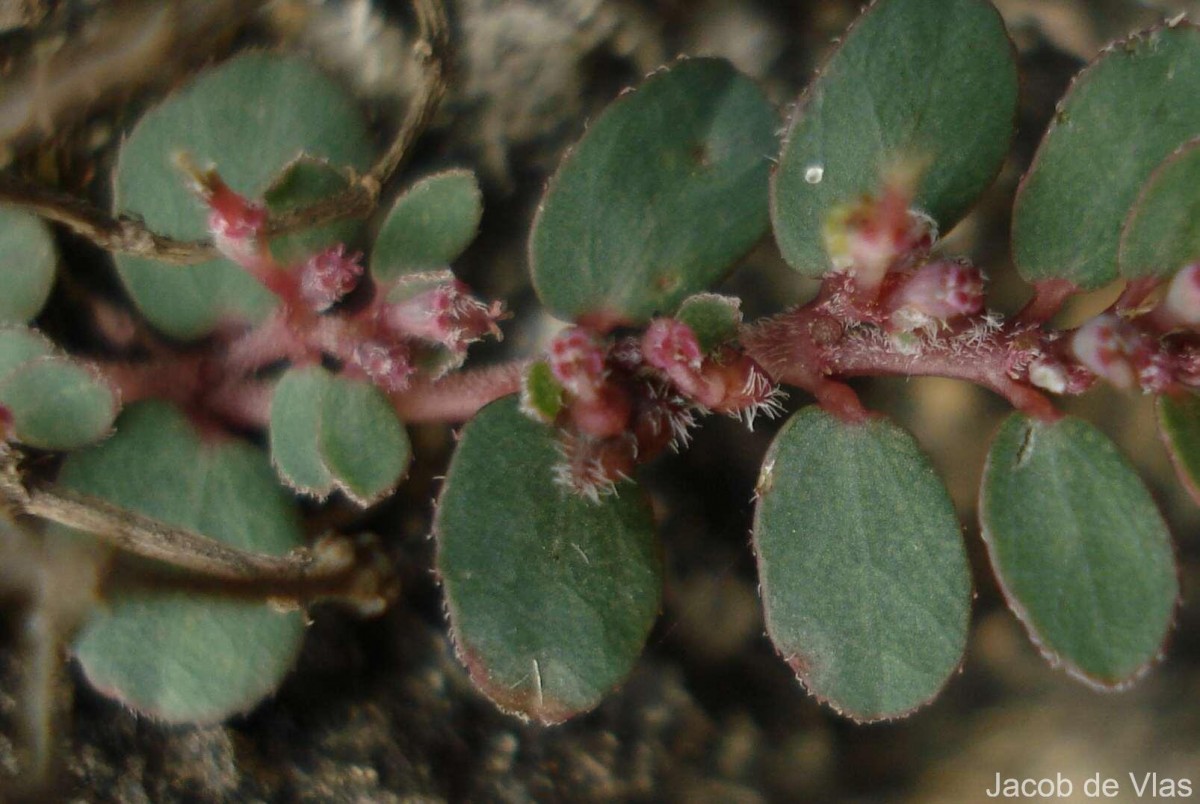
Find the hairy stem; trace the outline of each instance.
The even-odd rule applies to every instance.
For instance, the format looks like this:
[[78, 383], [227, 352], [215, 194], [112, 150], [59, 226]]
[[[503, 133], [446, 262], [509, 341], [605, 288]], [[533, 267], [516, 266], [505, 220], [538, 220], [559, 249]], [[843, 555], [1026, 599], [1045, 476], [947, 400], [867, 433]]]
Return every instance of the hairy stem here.
[[983, 319], [936, 336], [922, 336], [915, 348], [902, 351], [878, 327], [841, 322], [810, 304], [745, 327], [740, 338], [746, 350], [776, 381], [795, 386], [813, 394], [821, 403], [850, 419], [859, 418], [858, 408], [848, 402], [845, 387], [831, 388], [832, 377], [879, 376], [938, 376], [966, 380], [996, 392], [1020, 410], [1042, 419], [1054, 419], [1058, 415], [1050, 401], [1040, 391], [1011, 377], [1013, 366], [1042, 338], [1035, 327], [1011, 323], [1003, 326]]
[[412, 423], [457, 422], [468, 420], [483, 406], [503, 396], [520, 391], [522, 375], [531, 361], [523, 359], [456, 373], [434, 382], [418, 382], [405, 391], [391, 395], [393, 406], [402, 420]]

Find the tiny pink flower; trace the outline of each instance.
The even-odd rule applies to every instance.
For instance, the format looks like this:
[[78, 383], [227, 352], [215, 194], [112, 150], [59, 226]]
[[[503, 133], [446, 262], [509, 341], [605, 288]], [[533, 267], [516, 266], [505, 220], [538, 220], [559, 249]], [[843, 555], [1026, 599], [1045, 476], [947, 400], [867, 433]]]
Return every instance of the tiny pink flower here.
[[1167, 354], [1159, 350], [1137, 352], [1133, 357], [1133, 363], [1137, 373], [1138, 383], [1145, 392], [1152, 393], [1164, 393], [1175, 381], [1175, 372], [1171, 360]]
[[687, 325], [674, 319], [660, 318], [651, 322], [642, 336], [642, 352], [646, 364], [661, 371], [682, 394], [701, 406], [710, 407], [724, 397], [724, 385], [718, 378], [705, 376], [702, 370], [706, 361], [694, 333]]
[[209, 207], [208, 228], [216, 247], [223, 255], [236, 262], [244, 265], [257, 259], [261, 248], [260, 237], [266, 225], [268, 216], [265, 208], [248, 200], [232, 190], [219, 179], [214, 177], [205, 200]]
[[825, 222], [823, 234], [827, 251], [835, 269], [852, 276], [858, 289], [873, 297], [888, 271], [909, 259], [927, 252], [936, 238], [936, 225], [928, 216], [910, 208], [911, 194], [903, 184], [892, 182], [885, 185], [879, 197], [868, 197], [834, 211]]
[[1071, 338], [1070, 349], [1080, 363], [1118, 388], [1127, 389], [1138, 383], [1144, 370], [1149, 381], [1155, 381], [1157, 373], [1152, 356], [1153, 348], [1147, 336], [1129, 323], [1112, 314], [1105, 313], [1092, 319], [1079, 328]]
[[368, 341], [355, 346], [351, 356], [351, 362], [355, 365], [377, 385], [387, 392], [399, 392], [408, 388], [411, 376], [415, 373], [409, 350], [404, 344], [386, 344], [376, 341]]
[[500, 331], [496, 322], [502, 317], [503, 311], [499, 301], [488, 305], [471, 294], [469, 288], [459, 280], [451, 280], [403, 301], [386, 305], [382, 310], [381, 319], [385, 326], [400, 334], [441, 344], [457, 352], [465, 351], [468, 344], [478, 341], [488, 334], [500, 337]]
[[582, 328], [570, 327], [559, 332], [550, 343], [548, 351], [548, 361], [553, 375], [568, 392], [579, 399], [593, 399], [597, 397], [607, 376], [605, 361], [605, 348], [591, 332]]
[[979, 314], [983, 310], [984, 296], [984, 278], [979, 269], [965, 261], [936, 260], [921, 267], [893, 292], [888, 300], [889, 322], [895, 330], [906, 331], [934, 327], [955, 319]]
[[355, 289], [365, 269], [359, 261], [362, 256], [359, 252], [346, 254], [344, 245], [338, 244], [309, 257], [300, 268], [300, 295], [316, 312], [324, 312]]
[[618, 386], [606, 385], [600, 388], [593, 398], [576, 398], [568, 408], [570, 422], [578, 432], [597, 438], [608, 438], [620, 435], [628, 429], [633, 408], [628, 393]]
[[652, 321], [647, 328], [642, 339], [642, 352], [646, 363], [668, 373], [676, 367], [684, 367], [694, 371], [699, 370], [704, 355], [695, 334], [687, 324], [670, 318], [659, 318]]

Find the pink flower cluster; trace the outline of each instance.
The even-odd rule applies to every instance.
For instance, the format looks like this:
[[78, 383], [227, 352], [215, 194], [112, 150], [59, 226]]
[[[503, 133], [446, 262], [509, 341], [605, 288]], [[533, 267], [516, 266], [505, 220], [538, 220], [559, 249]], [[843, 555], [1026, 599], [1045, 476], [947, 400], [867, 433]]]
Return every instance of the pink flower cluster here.
[[641, 335], [608, 337], [583, 327], [566, 328], [551, 341], [545, 359], [562, 392], [563, 406], [557, 417], [563, 461], [558, 468], [557, 481], [592, 500], [615, 490], [616, 481], [629, 476], [637, 464], [650, 460], [668, 447], [686, 444], [698, 415], [715, 412], [741, 417], [751, 424], [756, 414], [775, 415], [780, 409], [780, 391], [752, 359], [732, 346], [721, 346], [706, 355], [688, 324], [669, 318], [653, 320]]
[[1200, 387], [1200, 343], [1196, 330], [1200, 322], [1200, 263], [1183, 268], [1173, 277], [1161, 301], [1144, 314], [1136, 311], [1124, 316], [1109, 311], [1092, 319], [1075, 330], [1070, 341], [1070, 350], [1076, 360], [1097, 376], [1122, 389], [1139, 388], [1148, 393], [1165, 393], [1179, 386]]
[[966, 318], [979, 315], [984, 310], [984, 277], [978, 268], [962, 259], [930, 259], [929, 252], [936, 238], [936, 227], [930, 218], [910, 208], [910, 195], [902, 185], [886, 183], [878, 197], [867, 196], [834, 212], [824, 228], [826, 247], [834, 267], [826, 277], [824, 309], [843, 322], [873, 324], [904, 339], [904, 334], [936, 332]]
[[[280, 304], [274, 318], [244, 338], [254, 345], [253, 353], [319, 361], [325, 354], [342, 361], [347, 371], [363, 375], [388, 393], [403, 393], [423, 370], [433, 379], [462, 363], [468, 345], [488, 335], [501, 337], [497, 322], [504, 314], [500, 302], [486, 303], [473, 296], [467, 286], [447, 271], [401, 277], [387, 286], [371, 283], [360, 302], [343, 304], [365, 279], [362, 255], [337, 244], [312, 255], [296, 266], [279, 265], [265, 243], [267, 216], [263, 208], [232, 191], [214, 171], [189, 171], [209, 209], [209, 227], [218, 250], [248, 271], [279, 299]], [[285, 339], [289, 342], [273, 344], [268, 341]]]

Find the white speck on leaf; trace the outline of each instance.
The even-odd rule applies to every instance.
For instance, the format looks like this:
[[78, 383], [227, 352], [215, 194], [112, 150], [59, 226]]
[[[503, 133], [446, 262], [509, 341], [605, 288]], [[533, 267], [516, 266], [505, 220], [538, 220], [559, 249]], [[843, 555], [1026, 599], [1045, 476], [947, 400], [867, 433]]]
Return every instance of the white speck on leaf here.
[[823, 178], [824, 170], [823, 166], [819, 165], [810, 165], [805, 170], [804, 177], [806, 182], [810, 184], [817, 184], [821, 182]]

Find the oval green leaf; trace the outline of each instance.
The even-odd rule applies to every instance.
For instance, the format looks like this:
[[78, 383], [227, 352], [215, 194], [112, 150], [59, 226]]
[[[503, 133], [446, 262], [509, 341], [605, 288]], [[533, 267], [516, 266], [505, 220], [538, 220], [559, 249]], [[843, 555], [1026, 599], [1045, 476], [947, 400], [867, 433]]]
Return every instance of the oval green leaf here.
[[885, 174], [894, 168], [923, 169], [913, 204], [935, 220], [943, 233], [954, 225], [994, 179], [1006, 156], [1014, 131], [1018, 82], [1013, 48], [998, 12], [985, 0], [880, 0], [865, 11], [798, 102], [772, 184], [772, 216], [776, 239], [787, 263], [806, 276], [820, 276], [832, 268], [822, 234], [825, 221], [833, 209], [879, 191]]
[[[114, 207], [119, 212], [140, 215], [153, 232], [188, 239], [206, 237], [206, 212], [187, 187], [173, 160], [176, 153], [187, 151], [199, 165], [214, 164], [232, 189], [257, 199], [292, 161], [303, 155], [362, 170], [370, 164], [373, 152], [363, 120], [348, 93], [302, 58], [250, 52], [207, 71], [145, 115], [123, 143], [115, 173]], [[117, 270], [134, 301], [155, 327], [176, 338], [193, 339], [209, 333], [220, 321], [230, 318], [256, 320], [272, 307], [273, 297], [244, 271], [225, 259], [192, 266], [176, 266], [127, 255], [116, 255]]]
[[684, 298], [713, 284], [761, 236], [767, 224], [767, 181], [770, 155], [776, 151], [776, 117], [759, 88], [722, 59], [690, 59], [651, 75], [640, 87], [617, 98], [562, 162], [546, 192], [529, 241], [533, 284], [543, 303], [556, 315], [567, 320], [588, 319], [606, 324], [644, 322], [656, 313], [671, 313]]
[[540, 360], [532, 363], [523, 374], [520, 398], [520, 408], [522, 412], [536, 420], [551, 425], [560, 414], [564, 406], [564, 389], [554, 376], [552, 370], [546, 361]]
[[934, 698], [960, 663], [967, 639], [971, 596], [969, 569], [958, 521], [947, 492], [910, 435], [882, 418], [848, 424], [813, 406], [800, 411], [781, 429], [766, 457], [759, 482], [754, 537], [768, 635], [810, 692], [854, 720], [870, 721], [903, 716]]
[[1032, 282], [1056, 279], [1067, 280], [1084, 289], [1097, 288], [1117, 278], [1120, 230], [1139, 192], [1156, 166], [1183, 144], [1200, 133], [1200, 29], [1188, 22], [1139, 34], [1108, 49], [1075, 79], [1041, 145], [1016, 197], [1013, 227], [1014, 258], [1021, 276]]
[[1120, 274], [1128, 278], [1147, 277], [1167, 277], [1189, 264], [1200, 261], [1200, 139], [1196, 139], [1181, 148], [1156, 168], [1141, 190], [1123, 227], [1119, 252]]
[[1194, 500], [1200, 505], [1200, 399], [1190, 393], [1177, 396], [1162, 396], [1156, 401], [1160, 432], [1179, 479]]
[[54, 344], [38, 332], [22, 326], [8, 326], [0, 325], [0, 382], [10, 372], [26, 362], [35, 358], [53, 354], [55, 350]]
[[[89, 621], [75, 643], [75, 652], [88, 679], [98, 690], [143, 713], [170, 722], [209, 723], [249, 709], [278, 687], [299, 653], [305, 622], [300, 612], [280, 613], [261, 601], [162, 586], [123, 591]], [[68, 456], [59, 478], [59, 484], [176, 526], [191, 529], [243, 549], [282, 555], [303, 543], [299, 520], [288, 496], [279, 486], [264, 454], [247, 444], [228, 439], [203, 440], [179, 412], [164, 403], [148, 402], [131, 406], [118, 420], [116, 434], [103, 444]]]
[[78, 448], [99, 440], [109, 433], [119, 408], [119, 401], [116, 391], [94, 368], [65, 356], [43, 356], [30, 359], [0, 377], [0, 405], [9, 411], [13, 419], [12, 429], [15, 440], [32, 447], [51, 450], [68, 450]]
[[0, 206], [0, 289], [0, 324], [29, 322], [39, 314], [49, 295], [56, 273], [57, 255], [52, 234], [47, 224], [38, 217], [22, 210]]
[[1086, 422], [1071, 417], [1049, 424], [1014, 413], [1000, 428], [991, 447], [984, 475], [979, 509], [983, 534], [995, 573], [1009, 603], [1047, 659], [1089, 684], [1116, 688], [1137, 678], [1158, 656], [1172, 621], [1179, 590], [1168, 531], [1147, 489], [1110, 440]]
[[720, 346], [736, 338], [742, 322], [741, 302], [740, 298], [709, 293], [704, 293], [689, 297], [683, 302], [675, 315], [676, 319], [688, 325], [695, 335], [702, 351], [706, 354], [710, 353]]
[[322, 499], [337, 487], [362, 506], [374, 503], [393, 490], [407, 469], [411, 452], [407, 434], [384, 393], [365, 381], [336, 376], [318, 365], [289, 369], [279, 382], [273, 395], [269, 436], [272, 460], [281, 476], [292, 488]]
[[317, 444], [321, 458], [335, 480], [348, 496], [361, 505], [370, 505], [390, 493], [400, 481], [408, 467], [411, 451], [407, 434], [384, 392], [367, 381], [333, 376], [323, 395], [320, 425], [317, 436]]
[[398, 198], [382, 224], [372, 251], [370, 268], [377, 281], [388, 282], [404, 274], [432, 271], [447, 267], [475, 238], [483, 212], [481, 191], [473, 173], [467, 170], [451, 170], [424, 178], [415, 184]]
[[628, 483], [596, 505], [569, 493], [554, 482], [554, 466], [560, 461], [553, 429], [521, 415], [514, 396], [489, 404], [464, 428], [442, 492], [434, 525], [437, 559], [455, 645], [475, 684], [503, 710], [552, 724], [593, 706], [631, 671], [659, 608], [663, 572], [649, 508], [639, 489]]
[[322, 459], [318, 444], [325, 394], [332, 377], [320, 365], [289, 369], [277, 384], [272, 397], [269, 428], [269, 443], [271, 460], [280, 476], [289, 486], [299, 492], [323, 499], [335, 489], [334, 478]]

